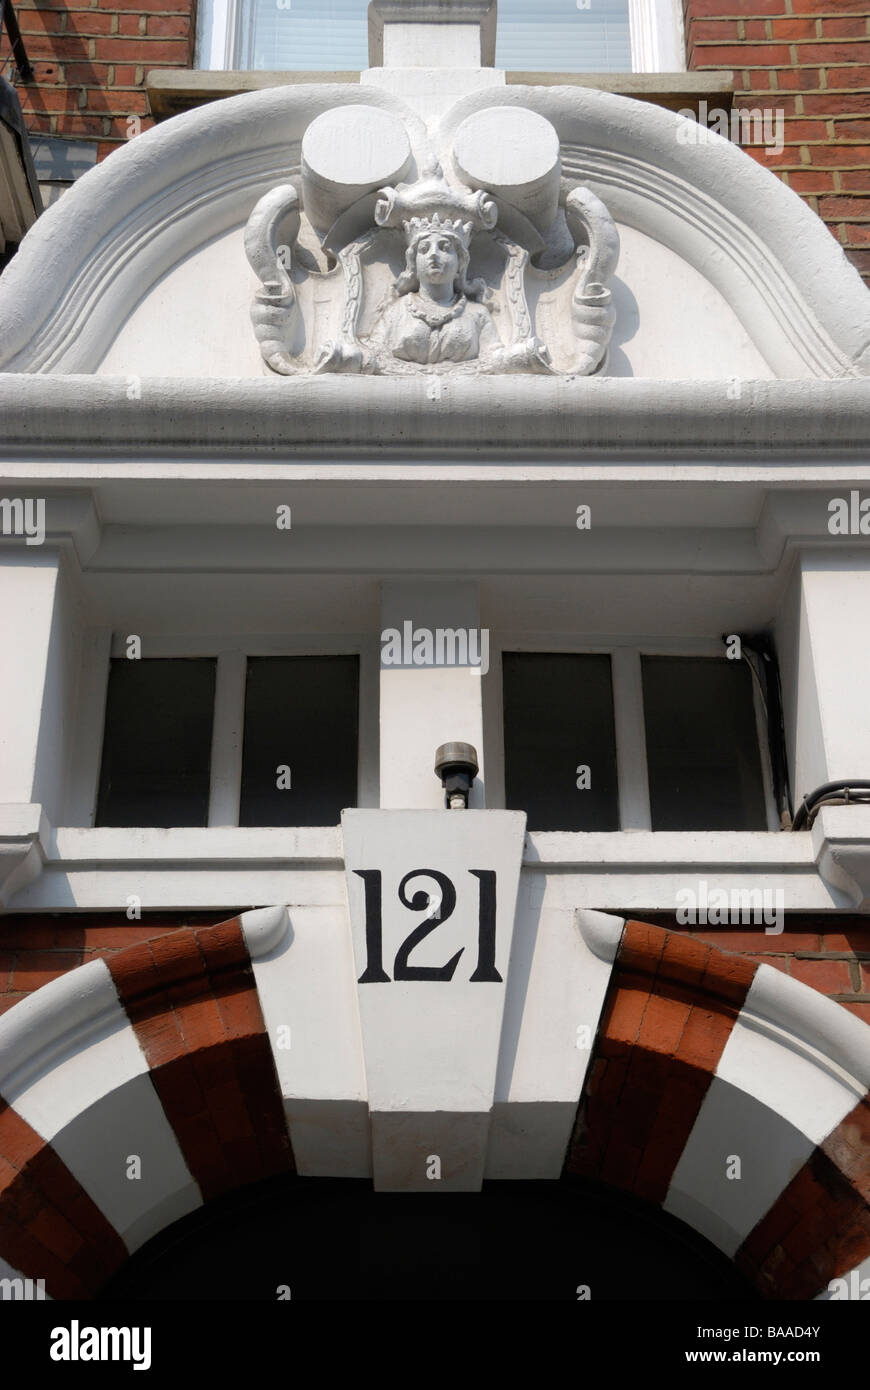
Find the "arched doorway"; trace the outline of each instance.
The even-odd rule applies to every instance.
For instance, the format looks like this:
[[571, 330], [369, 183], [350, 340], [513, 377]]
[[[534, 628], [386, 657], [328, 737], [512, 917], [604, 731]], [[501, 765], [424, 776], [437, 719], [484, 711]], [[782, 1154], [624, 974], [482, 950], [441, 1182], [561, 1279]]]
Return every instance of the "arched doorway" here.
[[757, 1296], [728, 1259], [684, 1224], [655, 1207], [607, 1189], [580, 1182], [488, 1182], [480, 1194], [376, 1194], [367, 1182], [284, 1177], [233, 1193], [167, 1228], [140, 1250], [102, 1290], [102, 1299], [184, 1300], [197, 1299], [373, 1301], [506, 1300], [753, 1300]]

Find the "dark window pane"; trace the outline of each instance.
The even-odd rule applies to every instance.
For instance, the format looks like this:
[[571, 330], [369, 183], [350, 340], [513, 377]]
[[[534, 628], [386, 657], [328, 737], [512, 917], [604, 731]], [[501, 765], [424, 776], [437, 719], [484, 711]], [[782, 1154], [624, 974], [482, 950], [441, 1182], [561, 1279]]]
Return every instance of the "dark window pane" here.
[[[527, 811], [529, 830], [615, 830], [619, 828], [615, 736], [610, 663], [607, 655], [503, 654], [503, 668], [506, 806]], [[589, 788], [578, 789], [578, 767], [589, 766]]]
[[712, 658], [642, 657], [645, 724], [652, 822], [653, 830], [767, 830], [767, 820], [750, 672], [743, 662]]
[[[255, 658], [248, 661], [240, 825], [333, 825], [339, 822], [341, 809], [356, 805], [357, 791], [358, 658], [354, 656]], [[279, 767], [289, 768], [289, 789], [278, 788]]]
[[215, 660], [159, 659], [130, 660], [123, 658], [111, 661], [96, 825], [122, 826], [206, 826], [208, 818], [209, 780], [216, 665]]

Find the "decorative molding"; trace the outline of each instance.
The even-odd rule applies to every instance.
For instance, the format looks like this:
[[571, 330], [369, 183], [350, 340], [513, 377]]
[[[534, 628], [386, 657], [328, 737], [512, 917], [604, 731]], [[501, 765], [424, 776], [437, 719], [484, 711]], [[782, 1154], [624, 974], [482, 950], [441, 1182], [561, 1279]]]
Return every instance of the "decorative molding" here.
[[[492, 106], [518, 105], [544, 115], [559, 132], [565, 173], [605, 200], [612, 216], [664, 242], [709, 277], [731, 304], [774, 370], [784, 377], [861, 375], [870, 370], [870, 296], [823, 224], [791, 190], [730, 143], [712, 133], [696, 146], [677, 143], [677, 128], [685, 119], [647, 103], [584, 89], [512, 87], [480, 92], [457, 103], [443, 123], [439, 140], [445, 149], [466, 116]], [[135, 301], [185, 256], [223, 230], [243, 225], [255, 200], [299, 166], [298, 147], [306, 127], [317, 114], [341, 104], [360, 104], [360, 86], [311, 85], [263, 91], [193, 111], [143, 134], [87, 174], [38, 220], [0, 281], [0, 365], [10, 372], [94, 371]], [[420, 120], [393, 96], [366, 87], [364, 101], [401, 116], [409, 130], [419, 166], [432, 151]]]
[[18, 893], [35, 882], [40, 876], [49, 853], [51, 827], [40, 803], [0, 805], [0, 907], [7, 908]]
[[290, 920], [287, 908], [283, 905], [246, 911], [240, 915], [239, 920], [251, 960], [258, 960], [268, 955], [284, 943], [290, 932]]
[[[864, 805], [822, 807], [814, 820], [811, 831], [814, 853], [820, 875], [833, 889], [846, 895], [851, 905], [861, 911], [870, 907], [870, 810]], [[828, 537], [828, 542], [836, 538]]]
[[[789, 188], [732, 144], [712, 133], [696, 145], [679, 144], [676, 130], [686, 119], [652, 105], [582, 88], [508, 87], [464, 97], [447, 116], [438, 139], [444, 149], [466, 116], [492, 106], [518, 104], [550, 119], [560, 136], [564, 172], [604, 199], [613, 217], [663, 242], [709, 277], [732, 306], [774, 371], [783, 377], [865, 375], [870, 369], [870, 296], [821, 221]], [[301, 136], [315, 115], [341, 104], [360, 104], [360, 86], [311, 85], [262, 91], [192, 111], [137, 138], [87, 174], [37, 222], [0, 281], [0, 366], [11, 372], [94, 372], [136, 300], [183, 258], [222, 231], [243, 225], [255, 200], [298, 168]], [[364, 101], [401, 116], [409, 130], [418, 165], [433, 153], [420, 120], [393, 96], [366, 87]]]
[[[109, 970], [103, 960], [97, 958], [51, 981], [17, 1003], [0, 1017], [0, 1094], [10, 1102], [41, 1076], [81, 1053], [93, 1039], [103, 1034], [107, 1027], [127, 1026]], [[146, 1069], [143, 1057], [141, 1070]]]
[[594, 955], [604, 962], [614, 962], [624, 933], [625, 919], [611, 914], [590, 910], [576, 910], [575, 917], [576, 923], [587, 945]]

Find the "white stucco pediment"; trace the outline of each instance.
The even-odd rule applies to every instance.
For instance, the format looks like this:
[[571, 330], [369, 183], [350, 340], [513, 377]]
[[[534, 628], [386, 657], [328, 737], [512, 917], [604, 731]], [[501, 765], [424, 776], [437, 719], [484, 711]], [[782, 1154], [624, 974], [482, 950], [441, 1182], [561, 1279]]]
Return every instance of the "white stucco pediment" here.
[[[490, 87], [455, 103], [434, 131], [397, 98], [372, 86], [299, 85], [257, 92], [198, 108], [143, 134], [88, 174], [38, 221], [0, 281], [0, 369], [4, 372], [230, 378], [286, 377], [283, 386], [292, 394], [296, 372], [439, 369], [467, 374], [487, 370], [691, 380], [858, 377], [870, 374], [870, 295], [821, 220], [777, 178], [723, 138], [697, 127], [686, 141], [687, 120], [650, 104], [580, 88]], [[419, 312], [412, 293], [381, 325], [378, 307], [401, 277], [403, 259], [434, 229], [448, 227], [450, 247], [469, 249], [467, 292], [433, 318]], [[442, 360], [414, 344], [395, 314], [406, 309], [427, 325], [419, 333], [448, 341], [458, 313], [480, 339]], [[317, 120], [330, 138], [319, 146], [310, 129]]]

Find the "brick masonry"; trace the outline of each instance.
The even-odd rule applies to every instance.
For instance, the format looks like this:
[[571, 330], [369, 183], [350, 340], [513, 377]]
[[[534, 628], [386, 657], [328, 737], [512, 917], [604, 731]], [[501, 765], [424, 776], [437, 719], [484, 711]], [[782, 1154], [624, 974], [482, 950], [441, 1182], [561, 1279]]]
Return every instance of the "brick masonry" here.
[[[35, 135], [68, 136], [97, 142], [100, 160], [130, 137], [153, 125], [144, 86], [146, 72], [153, 67], [193, 67], [196, 29], [196, 0], [80, 0], [15, 0], [15, 10], [36, 80], [16, 86], [29, 131]], [[9, 46], [5, 30], [0, 48], [0, 63], [8, 56]], [[12, 65], [6, 76], [16, 77]]]
[[[221, 1194], [279, 1174], [293, 1175], [295, 1167], [275, 1068], [240, 921], [235, 919], [208, 926], [163, 926], [98, 929], [99, 945], [88, 939], [89, 927], [80, 928], [81, 948], [70, 950], [53, 925], [42, 933], [42, 957], [55, 956], [54, 974], [73, 967], [73, 956], [105, 954], [120, 1002], [145, 1056], [150, 1077], [188, 1173], [206, 1202]], [[0, 1258], [27, 1278], [43, 1278], [52, 1298], [91, 1297], [128, 1258], [127, 1244], [58, 1153], [6, 1099], [0, 1095]], [[94, 1124], [93, 1144], [118, 1136], [111, 1109], [124, 1087], [107, 1091]], [[24, 981], [35, 988], [50, 969], [42, 964], [26, 972]]]
[[693, 70], [732, 69], [736, 88], [735, 106], [739, 110], [782, 110], [785, 148], [778, 154], [770, 154], [758, 145], [743, 146], [758, 162], [772, 169], [821, 216], [864, 277], [870, 282], [870, 3], [866, 0], [684, 0], [688, 67]]
[[[652, 1202], [663, 1202], [697, 1123], [720, 1060], [758, 968], [750, 953], [725, 954], [699, 939], [631, 919], [626, 924], [564, 1168], [564, 1177], [603, 1181]], [[867, 1141], [870, 1136], [870, 1105], [865, 1094], [841, 1120], [788, 1181], [765, 1215], [751, 1227], [736, 1252], [736, 1262], [765, 1298], [808, 1300], [870, 1255], [870, 1178]], [[794, 960], [794, 942], [785, 942], [783, 956]], [[849, 925], [838, 918], [844, 942], [850, 935]], [[722, 1135], [724, 1155], [729, 1141]]]
[[[204, 1201], [272, 1174], [295, 1172], [292, 1148], [240, 920], [202, 921], [211, 914], [187, 914], [184, 921], [153, 917], [148, 923], [122, 925], [104, 918], [5, 918], [0, 929], [13, 986], [20, 963], [19, 989], [7, 997], [13, 1001], [93, 955], [104, 955], [130, 1027], [135, 1031], [171, 1130]], [[564, 1169], [564, 1179], [595, 1179], [654, 1203], [663, 1203], [700, 1119], [715, 1073], [758, 968], [754, 941], [739, 953], [724, 951], [692, 934], [630, 919], [621, 941]], [[870, 1179], [867, 1156], [870, 1104], [865, 1094], [795, 1171], [785, 1174], [782, 1189], [762, 1218], [749, 1225], [735, 1256], [738, 1264], [766, 1298], [806, 1299], [860, 1263], [870, 1253]], [[79, 1297], [94, 1293], [124, 1258], [124, 1250], [76, 1176], [4, 1098], [0, 1096], [0, 1256], [29, 1279], [44, 1273], [53, 1297]], [[826, 963], [826, 941], [830, 939], [830, 964], [856, 964], [868, 942], [864, 922], [838, 916], [836, 934], [822, 931], [823, 921], [794, 921], [776, 943], [787, 967], [805, 958]]]
[[[638, 914], [645, 922], [692, 937], [726, 952], [740, 954], [753, 963], [765, 962], [822, 992], [870, 1024], [870, 920], [861, 916], [788, 914], [784, 933], [775, 935], [745, 928], [700, 927], [691, 931], [679, 926], [673, 914], [645, 911]], [[110, 957], [122, 948], [189, 927], [209, 926], [227, 920], [226, 908], [210, 912], [148, 915], [138, 924], [127, 922], [123, 914], [78, 914], [74, 917], [13, 914], [0, 919], [0, 1013], [53, 978], [98, 956]]]

